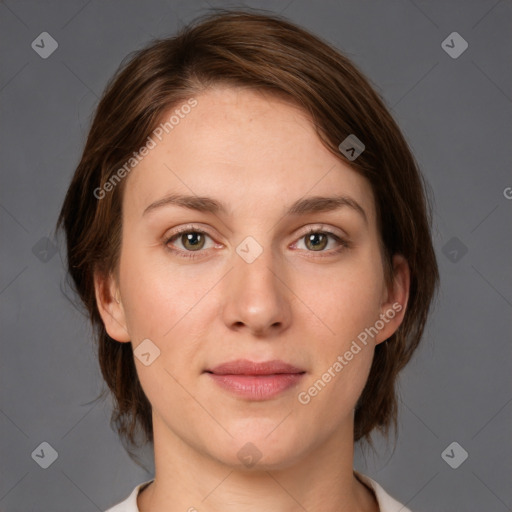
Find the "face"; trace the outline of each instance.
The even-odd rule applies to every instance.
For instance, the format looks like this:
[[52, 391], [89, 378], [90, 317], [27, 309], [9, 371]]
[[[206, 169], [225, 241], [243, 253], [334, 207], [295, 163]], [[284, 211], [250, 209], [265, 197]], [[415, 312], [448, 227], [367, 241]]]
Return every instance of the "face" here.
[[300, 109], [274, 97], [247, 90], [218, 87], [195, 97], [197, 105], [170, 130], [128, 175], [124, 192], [122, 242], [117, 278], [95, 279], [101, 312], [109, 335], [120, 342], [128, 342], [148, 355], [134, 359], [141, 384], [152, 406], [154, 427], [203, 454], [229, 465], [241, 465], [241, 454], [260, 458], [260, 464], [270, 468], [283, 467], [343, 434], [352, 434], [354, 408], [368, 377], [375, 345], [390, 337], [402, 321], [409, 284], [406, 263], [396, 256], [394, 286], [386, 287], [380, 253], [374, 199], [369, 182], [322, 146], [310, 120]]

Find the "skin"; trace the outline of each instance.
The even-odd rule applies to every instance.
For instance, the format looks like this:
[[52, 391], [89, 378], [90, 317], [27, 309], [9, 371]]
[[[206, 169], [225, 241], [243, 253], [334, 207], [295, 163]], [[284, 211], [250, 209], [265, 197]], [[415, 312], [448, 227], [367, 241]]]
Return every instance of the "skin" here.
[[[153, 409], [155, 461], [155, 481], [137, 497], [140, 512], [186, 511], [193, 507], [200, 511], [272, 511], [323, 510], [327, 512], [378, 512], [375, 496], [353, 476], [354, 408], [367, 380], [375, 347], [395, 333], [404, 316], [409, 290], [409, 267], [399, 254], [393, 260], [395, 272], [392, 286], [386, 286], [379, 250], [374, 197], [368, 181], [323, 147], [306, 113], [277, 97], [244, 89], [216, 87], [196, 96], [198, 104], [128, 175], [123, 200], [123, 230], [119, 267], [115, 275], [94, 277], [98, 303], [108, 334], [120, 342], [131, 342], [134, 349], [148, 337], [161, 353], [148, 367], [135, 357], [139, 379]], [[269, 400], [253, 401], [235, 396], [217, 386], [203, 370], [240, 357], [259, 362], [277, 358], [307, 371], [300, 384]], [[317, 381], [360, 334], [396, 303], [403, 308], [306, 406], [296, 396]], [[284, 212], [295, 200], [312, 196], [329, 196], [348, 195], [363, 207], [368, 220], [347, 205], [334, 211], [288, 216]], [[170, 204], [142, 213], [151, 204], [172, 193], [211, 197], [226, 204], [227, 213], [202, 212]], [[264, 250], [251, 264], [242, 259], [235, 249], [248, 236], [252, 236]], [[177, 228], [191, 223], [208, 234], [194, 246], [180, 235], [167, 244]], [[247, 469], [236, 454], [249, 441], [263, 454], [256, 465]], [[314, 228], [321, 234], [330, 231], [350, 243], [344, 248], [331, 236], [318, 247], [307, 243], [306, 229]], [[198, 257], [191, 260], [180, 256], [188, 252]]]

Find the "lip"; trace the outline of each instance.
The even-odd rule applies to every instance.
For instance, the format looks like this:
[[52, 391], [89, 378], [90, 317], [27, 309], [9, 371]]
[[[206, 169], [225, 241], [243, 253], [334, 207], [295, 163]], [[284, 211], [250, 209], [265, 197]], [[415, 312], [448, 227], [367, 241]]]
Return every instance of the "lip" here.
[[288, 389], [297, 385], [303, 377], [306, 372], [302, 369], [279, 360], [275, 360], [258, 363], [244, 359], [239, 359], [234, 361], [227, 362], [205, 371], [216, 384], [234, 395], [255, 401], [263, 401], [277, 396]]
[[304, 370], [279, 360], [272, 360], [258, 363], [245, 359], [239, 359], [224, 363], [207, 370], [207, 371], [217, 375], [262, 375], [285, 374], [296, 374], [306, 372]]

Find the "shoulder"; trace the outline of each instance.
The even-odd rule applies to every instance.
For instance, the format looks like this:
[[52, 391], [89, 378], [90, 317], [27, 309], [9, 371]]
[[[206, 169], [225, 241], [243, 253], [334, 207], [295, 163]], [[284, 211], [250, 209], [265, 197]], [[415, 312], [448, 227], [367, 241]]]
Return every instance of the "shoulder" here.
[[139, 512], [137, 504], [137, 497], [139, 493], [145, 486], [153, 481], [153, 479], [142, 483], [136, 486], [131, 493], [126, 499], [105, 511], [106, 512]]
[[359, 480], [373, 490], [374, 492], [381, 512], [411, 512], [411, 510], [407, 508], [388, 494], [376, 481], [365, 475], [354, 470], [354, 473]]

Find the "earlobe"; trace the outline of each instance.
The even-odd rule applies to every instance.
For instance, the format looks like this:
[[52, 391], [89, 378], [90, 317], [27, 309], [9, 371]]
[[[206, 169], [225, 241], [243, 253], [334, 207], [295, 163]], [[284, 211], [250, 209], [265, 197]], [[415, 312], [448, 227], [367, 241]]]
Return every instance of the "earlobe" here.
[[375, 338], [376, 344], [385, 341], [395, 333], [403, 321], [407, 307], [410, 285], [410, 269], [407, 261], [404, 256], [397, 254], [393, 256], [393, 278], [392, 282], [386, 291], [385, 299], [381, 305], [380, 317], [384, 324], [383, 328]]
[[95, 295], [98, 308], [100, 314], [107, 332], [110, 337], [120, 342], [129, 342], [130, 338], [126, 326], [126, 322], [124, 308], [119, 296], [119, 292], [117, 284], [111, 275], [105, 276], [99, 272], [95, 272], [94, 277]]

